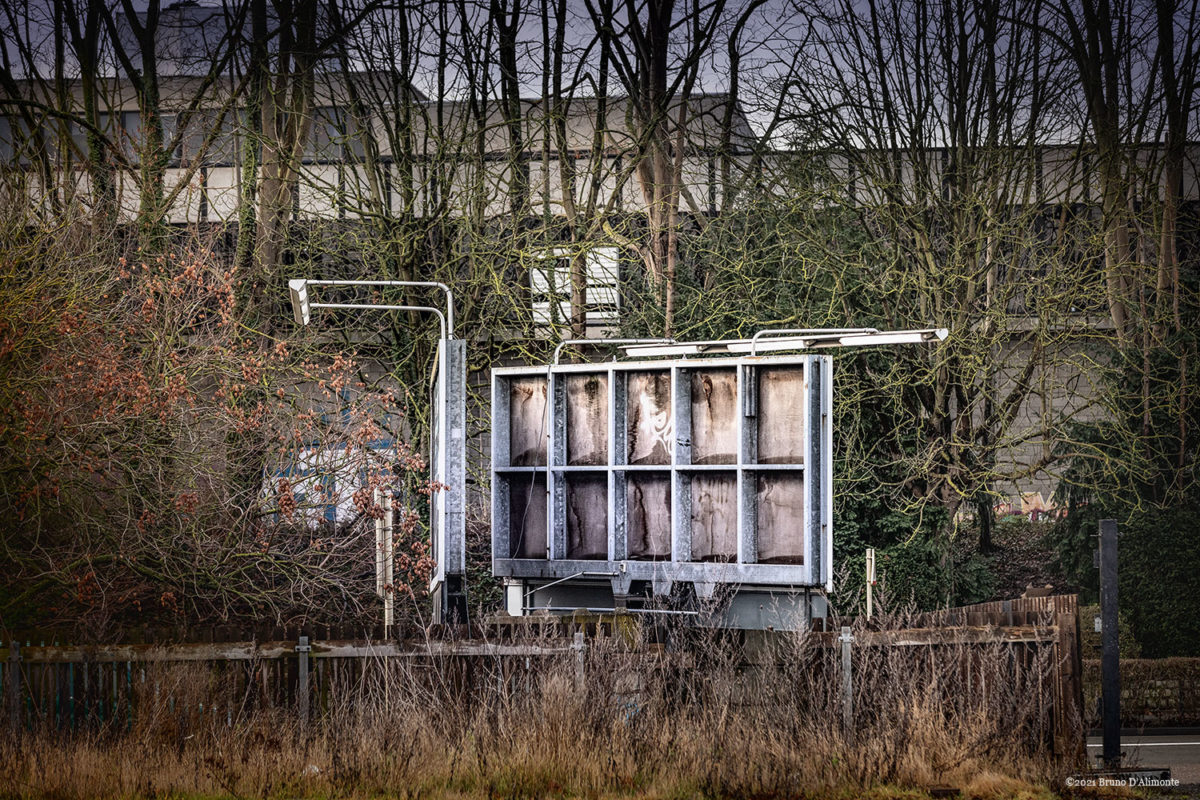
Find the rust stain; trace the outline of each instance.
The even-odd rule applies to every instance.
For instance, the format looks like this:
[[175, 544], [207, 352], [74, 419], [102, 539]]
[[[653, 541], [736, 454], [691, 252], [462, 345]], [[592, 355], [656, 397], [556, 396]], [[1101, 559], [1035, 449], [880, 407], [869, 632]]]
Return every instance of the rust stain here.
[[691, 494], [692, 512], [692, 557], [701, 561], [735, 561], [737, 554], [737, 517], [736, 476], [730, 475], [697, 475], [692, 479]]
[[510, 388], [510, 464], [514, 466], [538, 466], [546, 464], [547, 425], [547, 380], [539, 378], [525, 378], [512, 381]]
[[803, 476], [798, 473], [759, 474], [757, 481], [757, 517], [758, 561], [766, 563], [802, 564], [804, 552], [804, 517]]
[[760, 370], [758, 392], [759, 397], [758, 462], [766, 464], [802, 464], [804, 460], [804, 372], [802, 367], [785, 367]]
[[567, 464], [572, 465], [605, 465], [608, 460], [608, 380], [606, 375], [570, 375], [566, 381], [567, 405]]
[[602, 476], [574, 475], [567, 479], [566, 491], [568, 547], [568, 557], [574, 559], [606, 559], [608, 552], [607, 494], [607, 478]]
[[629, 557], [635, 559], [658, 560], [670, 559], [671, 554], [671, 507], [670, 478], [661, 476], [637, 476], [628, 478], [628, 515]]
[[736, 393], [736, 374], [732, 369], [713, 372], [694, 372], [691, 379], [691, 420], [692, 464], [733, 464], [737, 462]]

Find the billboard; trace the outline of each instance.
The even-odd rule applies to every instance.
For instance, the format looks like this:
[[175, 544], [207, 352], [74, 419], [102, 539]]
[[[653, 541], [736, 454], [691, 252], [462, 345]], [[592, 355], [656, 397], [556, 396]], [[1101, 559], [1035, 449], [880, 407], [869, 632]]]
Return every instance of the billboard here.
[[771, 357], [704, 358], [502, 368], [492, 372], [492, 467], [493, 571], [496, 576], [539, 582], [585, 577], [610, 577], [614, 595], [627, 594], [633, 581], [647, 581], [661, 594], [677, 583], [691, 583], [702, 598], [723, 584], [772, 589], [829, 587], [832, 579], [831, 464], [832, 365], [828, 355], [792, 355]]

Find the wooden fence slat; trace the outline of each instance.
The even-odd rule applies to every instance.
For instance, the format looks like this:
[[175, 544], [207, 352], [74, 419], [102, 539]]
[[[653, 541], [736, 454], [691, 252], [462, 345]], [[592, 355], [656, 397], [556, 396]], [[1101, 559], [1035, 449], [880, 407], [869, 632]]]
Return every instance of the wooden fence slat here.
[[[274, 641], [259, 643], [245, 642], [212, 643], [200, 642], [166, 645], [136, 644], [103, 646], [45, 646], [21, 648], [21, 660], [27, 664], [78, 663], [107, 663], [263, 660], [274, 661], [295, 657], [295, 642]], [[570, 646], [520, 645], [462, 642], [431, 642], [419, 644], [408, 644], [397, 642], [326, 641], [312, 643], [312, 658], [380, 658], [546, 656], [570, 652]]]

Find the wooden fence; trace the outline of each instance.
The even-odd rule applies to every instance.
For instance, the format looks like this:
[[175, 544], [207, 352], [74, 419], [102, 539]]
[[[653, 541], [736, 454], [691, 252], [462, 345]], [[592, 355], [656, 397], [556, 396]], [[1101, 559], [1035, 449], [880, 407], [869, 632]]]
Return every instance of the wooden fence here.
[[[1050, 685], [1040, 687], [1038, 694], [1046, 697], [1051, 726], [1050, 734], [1054, 751], [1061, 755], [1081, 753], [1084, 743], [1083, 671], [1080, 644], [1077, 595], [1061, 595], [991, 602], [913, 615], [904, 629], [879, 629], [887, 621], [831, 618], [824, 623], [829, 646], [837, 646], [837, 632], [843, 625], [855, 629], [855, 646], [922, 647], [933, 649], [957, 646], [999, 646], [1007, 649], [1015, 673], [1047, 662]], [[965, 659], [964, 668], [969, 670], [971, 659]]]
[[[87, 728], [132, 729], [136, 713], [148, 703], [172, 713], [229, 725], [260, 709], [293, 709], [303, 719], [327, 711], [373, 669], [387, 669], [389, 665], [464, 670], [481, 663], [500, 670], [535, 659], [560, 659], [581, 673], [590, 640], [604, 636], [645, 651], [647, 645], [633, 641], [629, 619], [581, 614], [574, 617], [524, 618], [482, 628], [437, 630], [421, 639], [384, 637], [383, 631], [275, 630], [255, 635], [210, 631], [203, 641], [85, 645], [62, 643], [57, 637], [28, 635], [0, 642], [0, 684], [3, 688], [3, 716], [10, 730], [54, 729], [65, 732]], [[881, 629], [877, 620], [832, 619], [814, 635], [818, 644], [840, 649], [837, 631], [843, 624], [854, 626], [854, 647], [922, 648], [933, 654], [948, 647], [1006, 648], [1013, 671], [1049, 662], [1052, 685], [1038, 691], [1048, 699], [1054, 749], [1065, 754], [1081, 748], [1082, 690], [1076, 597], [1061, 596], [996, 602], [918, 615], [903, 629]]]
[[131, 729], [135, 713], [148, 703], [167, 703], [168, 713], [230, 724], [262, 709], [294, 709], [305, 722], [312, 712], [327, 711], [342, 695], [360, 685], [369, 669], [399, 663], [428, 666], [450, 662], [493, 661], [538, 658], [578, 658], [585, 644], [582, 631], [567, 640], [546, 638], [540, 641], [506, 642], [451, 638], [414, 641], [363, 638], [318, 638], [298, 632], [286, 639], [92, 645], [61, 644], [53, 638], [27, 636], [0, 644], [0, 683], [4, 688], [4, 715], [11, 731], [42, 729], [76, 731], [85, 728]]

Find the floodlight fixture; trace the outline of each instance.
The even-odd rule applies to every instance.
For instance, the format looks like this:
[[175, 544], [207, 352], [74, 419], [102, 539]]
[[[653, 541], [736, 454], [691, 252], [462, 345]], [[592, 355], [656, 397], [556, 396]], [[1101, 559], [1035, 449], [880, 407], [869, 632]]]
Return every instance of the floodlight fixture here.
[[[441, 323], [441, 338], [445, 340], [454, 338], [454, 303], [452, 291], [443, 283], [431, 281], [364, 280], [333, 280], [289, 279], [289, 287], [294, 317], [298, 325], [308, 325], [311, 320], [311, 310], [315, 308], [333, 308], [431, 312], [437, 314]], [[309, 286], [340, 286], [423, 287], [442, 289], [446, 297], [446, 309], [444, 315], [441, 310], [427, 306], [396, 305], [367, 303], [316, 303], [309, 297]]]
[[289, 289], [294, 317], [297, 324], [306, 327], [310, 322], [311, 312], [307, 287], [307, 281], [303, 279], [290, 279], [289, 284]]

